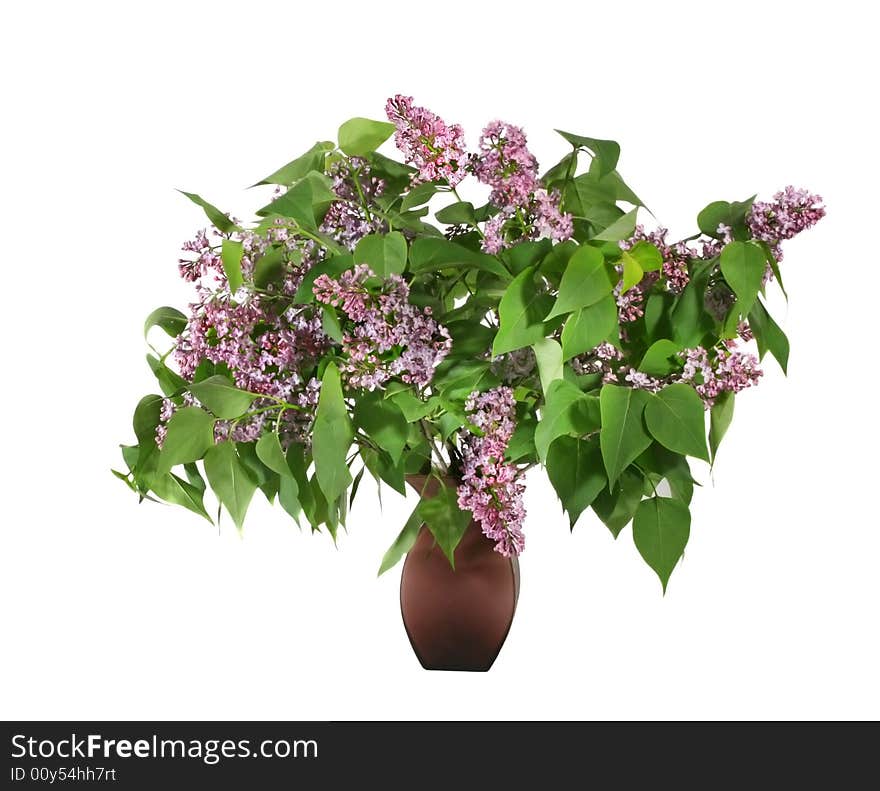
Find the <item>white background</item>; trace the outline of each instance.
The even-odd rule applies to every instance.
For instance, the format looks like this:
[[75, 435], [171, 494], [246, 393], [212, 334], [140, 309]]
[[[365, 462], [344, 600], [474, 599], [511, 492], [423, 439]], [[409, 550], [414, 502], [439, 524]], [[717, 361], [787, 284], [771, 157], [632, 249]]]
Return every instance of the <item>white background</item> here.
[[[877, 718], [880, 714], [878, 611], [876, 259], [876, 27], [862, 3], [593, 4], [548, 2], [516, 8], [513, 3], [206, 3], [18, 3], [4, 11], [2, 61], [3, 374], [0, 718]], [[665, 596], [625, 530], [617, 541], [588, 513], [572, 534], [541, 474], [530, 475], [521, 605], [503, 654], [489, 674], [425, 673], [407, 644], [398, 609], [399, 568], [377, 580], [378, 562], [412, 507], [390, 492], [381, 513], [372, 492], [363, 495], [337, 550], [326, 536], [300, 533], [283, 512], [256, 498], [242, 539], [228, 523], [219, 532], [186, 511], [137, 501], [110, 473], [120, 442], [131, 441], [130, 415], [139, 396], [156, 389], [143, 358], [142, 320], [158, 304], [185, 306], [190, 292], [175, 274], [179, 244], [205, 221], [173, 187], [197, 192], [245, 217], [263, 196], [243, 189], [357, 115], [381, 118], [386, 95], [403, 91], [465, 129], [473, 146], [483, 124], [496, 117], [524, 125], [543, 167], [567, 151], [554, 127], [622, 142], [621, 173], [674, 234], [691, 234], [698, 210], [712, 200], [765, 196], [790, 182], [822, 193], [830, 210], [820, 226], [787, 245], [783, 273], [792, 303], [774, 298], [771, 308], [793, 341], [788, 379], [769, 358], [761, 387], [743, 394], [713, 475], [699, 468], [690, 544]]]

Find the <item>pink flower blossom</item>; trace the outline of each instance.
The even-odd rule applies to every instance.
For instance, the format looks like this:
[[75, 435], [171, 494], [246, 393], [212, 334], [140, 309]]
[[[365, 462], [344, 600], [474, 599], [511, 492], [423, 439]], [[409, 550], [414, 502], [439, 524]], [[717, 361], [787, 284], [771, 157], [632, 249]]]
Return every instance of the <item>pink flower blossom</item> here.
[[335, 163], [331, 169], [333, 191], [339, 199], [330, 204], [322, 222], [321, 230], [352, 251], [360, 239], [370, 233], [386, 231], [387, 227], [383, 220], [375, 214], [367, 214], [369, 205], [384, 193], [385, 185], [384, 181], [371, 175], [369, 163], [361, 158], [354, 157]]
[[472, 423], [480, 430], [481, 435], [469, 433], [463, 435], [461, 441], [461, 484], [458, 488], [458, 503], [460, 508], [471, 511], [475, 520], [480, 523], [484, 534], [496, 543], [495, 550], [506, 557], [520, 554], [525, 546], [522, 528], [525, 517], [523, 495], [525, 487], [520, 471], [514, 465], [503, 460], [515, 427], [515, 403], [512, 388], [502, 386], [484, 393], [473, 392], [464, 404]]
[[405, 161], [416, 167], [418, 171], [412, 183], [446, 180], [449, 185], [454, 187], [465, 177], [468, 160], [462, 127], [458, 124], [448, 125], [438, 116], [425, 108], [413, 105], [413, 98], [399, 94], [387, 100], [386, 107], [387, 118], [396, 125], [395, 142], [404, 155]]
[[318, 301], [336, 307], [350, 322], [343, 335], [342, 348], [345, 359], [340, 369], [350, 386], [374, 390], [396, 375], [403, 381], [423, 388], [432, 380], [435, 369], [448, 353], [452, 342], [447, 329], [432, 318], [430, 308], [421, 309], [409, 303], [409, 286], [401, 276], [393, 274], [384, 279], [378, 287], [369, 288], [367, 281], [376, 277], [367, 264], [361, 264], [334, 279], [324, 274], [315, 279], [313, 290]]
[[789, 186], [776, 193], [772, 202], [756, 202], [752, 205], [746, 222], [753, 238], [766, 242], [772, 246], [791, 238], [814, 225], [825, 216], [826, 210], [822, 203], [822, 198], [805, 190]]
[[474, 171], [480, 181], [492, 187], [490, 202], [501, 208], [518, 207], [526, 204], [539, 185], [537, 174], [538, 164], [536, 159], [527, 148], [524, 131], [519, 127], [496, 120], [485, 127], [479, 141], [480, 154], [475, 158]]

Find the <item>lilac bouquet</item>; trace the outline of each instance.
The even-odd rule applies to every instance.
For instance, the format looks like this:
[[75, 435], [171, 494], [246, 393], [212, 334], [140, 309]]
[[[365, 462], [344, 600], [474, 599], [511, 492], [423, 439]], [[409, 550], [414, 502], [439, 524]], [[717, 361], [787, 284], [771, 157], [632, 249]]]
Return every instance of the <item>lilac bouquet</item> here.
[[[409, 551], [423, 522], [450, 561], [471, 518], [505, 557], [523, 552], [524, 470], [543, 465], [572, 526], [589, 507], [615, 536], [631, 521], [637, 549], [665, 585], [688, 540], [693, 482], [687, 456], [711, 462], [732, 419], [735, 394], [758, 384], [767, 352], [786, 370], [789, 343], [761, 300], [771, 282], [781, 288], [782, 243], [817, 222], [825, 214], [820, 197], [789, 186], [768, 201], [711, 202], [696, 218], [700, 233], [680, 241], [638, 222], [642, 202], [617, 173], [618, 143], [562, 132], [569, 153], [542, 175], [520, 127], [493, 120], [469, 151], [464, 131], [402, 95], [387, 100], [387, 122], [356, 118], [340, 126], [337, 143], [321, 142], [258, 183], [275, 190], [253, 224], [243, 224], [190, 192], [213, 226], [184, 244], [178, 271], [195, 289], [188, 312], [162, 307], [148, 317], [145, 332], [157, 325], [173, 339], [170, 349], [147, 356], [161, 392], [143, 397], [133, 414], [136, 444], [122, 446], [126, 472], [114, 471], [138, 496], [178, 504], [210, 520], [204, 499], [208, 486], [240, 529], [257, 488], [297, 520], [336, 535], [366, 473], [404, 494], [407, 475], [430, 475], [439, 479], [439, 495], [424, 495], [381, 564], [383, 572]], [[461, 198], [457, 189], [468, 180], [487, 200], [478, 206]], [[403, 163], [376, 151], [392, 134]]]

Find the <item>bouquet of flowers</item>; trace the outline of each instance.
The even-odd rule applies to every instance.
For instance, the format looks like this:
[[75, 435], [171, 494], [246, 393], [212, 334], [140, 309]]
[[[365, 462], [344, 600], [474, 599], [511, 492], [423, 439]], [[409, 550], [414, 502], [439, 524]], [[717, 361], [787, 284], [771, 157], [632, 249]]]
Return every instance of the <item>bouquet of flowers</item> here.
[[[209, 487], [239, 528], [257, 489], [297, 520], [336, 537], [366, 473], [402, 494], [409, 475], [432, 476], [438, 485], [421, 488], [417, 507], [381, 563], [383, 572], [405, 555], [424, 524], [451, 562], [467, 525], [474, 520], [503, 556], [524, 550], [524, 471], [543, 466], [572, 527], [589, 507], [615, 536], [632, 520], [635, 545], [665, 586], [688, 541], [693, 480], [687, 456], [712, 462], [733, 415], [735, 395], [760, 382], [760, 361], [769, 352], [785, 371], [789, 341], [765, 308], [764, 289], [782, 286], [782, 243], [815, 223], [825, 214], [820, 197], [788, 186], [771, 199], [712, 202], [697, 215], [698, 233], [681, 241], [638, 222], [644, 204], [618, 173], [619, 144], [560, 131], [568, 152], [542, 176], [522, 128], [493, 120], [469, 150], [463, 129], [400, 95], [387, 100], [386, 121], [352, 118], [339, 128], [337, 143], [321, 142], [258, 183], [274, 191], [253, 223], [244, 224], [193, 193], [183, 193], [203, 209], [212, 226], [184, 244], [179, 274], [194, 287], [193, 301], [186, 312], [163, 306], [148, 317], [145, 330], [159, 326], [173, 341], [146, 358], [162, 392], [143, 397], [134, 411], [135, 444], [121, 447], [126, 469], [114, 473], [142, 498], [176, 503], [210, 520], [204, 498]], [[376, 151], [392, 134], [402, 162]], [[458, 192], [465, 181], [486, 200], [467, 202]]]

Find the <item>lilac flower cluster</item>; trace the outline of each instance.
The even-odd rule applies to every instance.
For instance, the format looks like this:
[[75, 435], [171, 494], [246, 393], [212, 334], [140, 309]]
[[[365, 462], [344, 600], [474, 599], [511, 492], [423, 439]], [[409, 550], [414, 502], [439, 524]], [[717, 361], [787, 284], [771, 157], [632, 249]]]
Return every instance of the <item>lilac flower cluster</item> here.
[[685, 350], [680, 355], [684, 361], [684, 368], [680, 375], [680, 381], [691, 383], [704, 401], [707, 407], [711, 407], [718, 396], [724, 392], [739, 392], [746, 388], [757, 384], [763, 373], [759, 367], [757, 357], [752, 354], [735, 351], [735, 340], [729, 348], [715, 350], [714, 364], [710, 360], [709, 352], [703, 346]]
[[322, 274], [315, 281], [313, 288], [317, 301], [336, 307], [349, 319], [342, 340], [342, 351], [346, 358], [340, 369], [350, 386], [372, 390], [381, 386], [393, 376], [400, 376], [402, 381], [424, 387], [432, 380], [435, 367], [447, 356], [452, 344], [449, 332], [432, 317], [430, 307], [420, 308], [409, 303], [409, 286], [403, 278], [395, 274], [388, 276], [375, 288], [368, 287], [367, 281], [376, 277], [367, 264], [361, 264], [334, 279]]
[[440, 117], [423, 107], [414, 105], [412, 97], [396, 95], [386, 101], [386, 116], [396, 126], [395, 143], [404, 155], [406, 162], [416, 167], [418, 171], [413, 183], [444, 180], [453, 188], [465, 177], [468, 158], [464, 142], [464, 134], [460, 124], [447, 125]]
[[689, 282], [688, 265], [689, 260], [698, 257], [697, 252], [689, 247], [686, 242], [667, 242], [668, 229], [659, 227], [653, 231], [646, 232], [643, 225], [639, 224], [630, 238], [619, 243], [621, 249], [628, 250], [639, 241], [646, 241], [657, 247], [661, 254], [663, 262], [661, 269], [662, 277], [669, 290], [675, 293], [680, 293]]
[[616, 284], [613, 292], [617, 303], [619, 322], [628, 323], [635, 321], [644, 315], [644, 306], [645, 294], [657, 279], [656, 273], [646, 273], [641, 282], [624, 291], [622, 287], [622, 280]]
[[[287, 406], [281, 418], [282, 437], [287, 441], [306, 441], [320, 383], [307, 374], [329, 347], [329, 339], [323, 332], [320, 317], [310, 308], [292, 307], [279, 311], [276, 301], [251, 294], [241, 301], [233, 300], [227, 292], [203, 292], [201, 301], [192, 305], [192, 313], [184, 333], [178, 338], [174, 352], [174, 358], [183, 377], [191, 381], [204, 360], [227, 368], [238, 388], [268, 397], [255, 400], [251, 410], [259, 414], [236, 422], [232, 436], [237, 440], [246, 441], [259, 435], [262, 424], [261, 408], [274, 403]], [[224, 424], [218, 421], [218, 431], [222, 432]]]
[[497, 120], [485, 126], [479, 141], [480, 154], [476, 158], [473, 168], [477, 179], [493, 188], [489, 201], [501, 208], [525, 206], [539, 186], [537, 160], [527, 147], [526, 136], [520, 127]]
[[822, 198], [803, 189], [788, 186], [775, 194], [772, 202], [756, 202], [752, 205], [747, 220], [747, 224], [752, 237], [770, 245], [777, 260], [781, 260], [780, 242], [791, 238], [816, 224], [826, 213]]
[[371, 175], [369, 163], [361, 158], [353, 157], [336, 163], [331, 167], [332, 187], [338, 199], [329, 205], [321, 226], [321, 230], [349, 250], [353, 250], [359, 240], [370, 233], [387, 231], [387, 226], [381, 218], [369, 212], [368, 206], [385, 192], [385, 181]]
[[467, 400], [465, 406], [472, 423], [481, 431], [480, 435], [468, 433], [461, 438], [462, 465], [461, 484], [458, 488], [458, 504], [461, 509], [471, 511], [475, 520], [480, 523], [483, 533], [495, 543], [495, 551], [506, 557], [520, 554], [525, 546], [522, 528], [525, 517], [523, 498], [525, 487], [521, 473], [513, 464], [505, 462], [504, 458], [507, 447], [515, 429], [515, 402], [512, 389], [506, 387], [499, 387], [484, 393], [473, 392]]
[[623, 353], [611, 343], [603, 342], [590, 351], [576, 357], [571, 360], [572, 367], [576, 374], [583, 375], [602, 373], [603, 377], [603, 383], [618, 383], [617, 373], [621, 366], [616, 363], [623, 359]]
[[568, 240], [573, 234], [572, 215], [561, 212], [559, 191], [549, 192], [542, 186], [537, 174], [537, 161], [527, 148], [525, 135], [520, 127], [495, 120], [484, 129], [479, 142], [480, 154], [473, 158], [473, 170], [478, 179], [491, 187], [490, 201], [501, 210], [485, 224], [482, 248], [486, 252], [494, 255], [510, 245], [506, 233], [513, 224], [518, 239], [550, 238], [556, 241]]
[[198, 230], [194, 239], [185, 241], [182, 246], [182, 251], [196, 253], [196, 259], [181, 258], [178, 263], [178, 267], [181, 277], [188, 282], [197, 282], [202, 278], [210, 274], [218, 278], [225, 279], [218, 247], [211, 244], [205, 230]]
[[708, 350], [701, 346], [683, 350], [679, 355], [682, 361], [682, 369], [662, 378], [654, 377], [637, 370], [624, 362], [624, 354], [610, 343], [601, 344], [591, 351], [572, 359], [573, 370], [579, 375], [601, 373], [603, 383], [621, 385], [655, 392], [672, 383], [681, 382], [691, 384], [703, 400], [707, 408], [712, 406], [716, 398], [723, 392], [738, 392], [748, 387], [756, 385], [763, 373], [755, 355], [738, 351], [736, 340], [727, 340], [725, 346]]

